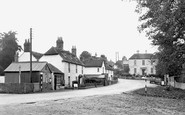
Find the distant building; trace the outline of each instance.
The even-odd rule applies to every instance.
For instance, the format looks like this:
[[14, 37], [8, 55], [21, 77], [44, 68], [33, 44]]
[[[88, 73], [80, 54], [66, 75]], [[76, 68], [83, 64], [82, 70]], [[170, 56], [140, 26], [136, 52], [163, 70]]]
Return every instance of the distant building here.
[[129, 59], [129, 69], [130, 69], [129, 73], [132, 74], [139, 75], [143, 75], [148, 74], [146, 75], [152, 74], [156, 74], [156, 70], [155, 65], [156, 67], [157, 60], [156, 56], [154, 54], [146, 53], [140, 54], [142, 53], [135, 53], [137, 54], [133, 54]]
[[89, 61], [84, 62], [85, 66], [85, 76], [91, 77], [104, 78], [105, 78], [105, 75], [107, 75], [108, 79], [111, 80], [112, 80], [113, 74], [114, 76], [113, 71], [113, 66], [112, 68], [111, 64], [106, 63], [103, 59], [99, 58], [94, 58], [92, 59], [87, 60]]
[[84, 66], [83, 64], [76, 55], [76, 47], [73, 46], [72, 48], [72, 52], [66, 51], [63, 49], [63, 45], [64, 43], [61, 37], [59, 37], [56, 42], [56, 47], [52, 47], [45, 53], [44, 54], [40, 59], [40, 61], [48, 61], [46, 62], [50, 63], [56, 67], [61, 71], [64, 73], [65, 85], [65, 86], [72, 87], [73, 80], [74, 81], [78, 81], [80, 78], [84, 73]]

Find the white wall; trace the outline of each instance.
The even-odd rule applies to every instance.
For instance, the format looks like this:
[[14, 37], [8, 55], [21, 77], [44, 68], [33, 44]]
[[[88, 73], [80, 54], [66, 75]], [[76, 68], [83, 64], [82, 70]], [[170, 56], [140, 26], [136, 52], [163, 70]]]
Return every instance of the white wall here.
[[[101, 74], [106, 72], [105, 69], [105, 65], [103, 61], [102, 67], [89, 67], [85, 67], [85, 73], [83, 74]], [[99, 68], [99, 72], [98, 73], [98, 68]]]
[[[145, 62], [145, 65], [142, 65], [142, 61], [143, 59], [138, 59], [136, 61], [136, 65], [134, 64], [134, 60], [132, 59], [133, 60], [129, 60], [129, 66], [130, 70], [129, 73], [131, 74], [135, 74], [134, 72], [134, 68], [136, 68], [136, 73], [138, 75], [142, 75], [142, 68], [146, 68], [146, 71], [144, 71], [148, 74], [155, 74], [156, 72], [155, 67], [156, 63], [153, 63], [153, 65], [151, 65], [151, 61], [149, 59], [145, 59], [144, 58]], [[153, 68], [153, 73], [151, 73], [151, 68]]]
[[[24, 53], [20, 55], [18, 59], [19, 62], [30, 61], [30, 52], [22, 52]], [[33, 55], [32, 57], [32, 61], [37, 61], [37, 60]]]
[[5, 83], [5, 76], [0, 76], [0, 83]]
[[45, 55], [41, 57], [39, 61], [48, 61], [46, 62], [50, 63], [56, 67], [63, 72], [64, 72], [64, 64], [62, 62], [62, 57], [59, 55]]

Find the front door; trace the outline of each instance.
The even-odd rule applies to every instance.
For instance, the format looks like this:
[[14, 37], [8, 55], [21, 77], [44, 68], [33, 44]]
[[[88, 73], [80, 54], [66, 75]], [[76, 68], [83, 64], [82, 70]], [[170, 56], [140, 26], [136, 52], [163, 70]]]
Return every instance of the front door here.
[[146, 69], [142, 69], [142, 74], [144, 77]]

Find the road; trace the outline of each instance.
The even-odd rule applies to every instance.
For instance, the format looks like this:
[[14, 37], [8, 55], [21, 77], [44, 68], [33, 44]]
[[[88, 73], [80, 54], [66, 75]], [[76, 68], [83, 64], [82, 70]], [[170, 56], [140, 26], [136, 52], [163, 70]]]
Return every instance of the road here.
[[[82, 97], [98, 95], [106, 95], [117, 94], [121, 94], [122, 92], [126, 92], [140, 88], [144, 87], [146, 83], [145, 82], [144, 80], [131, 80], [119, 79], [118, 83], [116, 84], [103, 87], [92, 88], [88, 89], [78, 90], [70, 90], [58, 92], [37, 93], [29, 94], [0, 94], [0, 105], [18, 104], [21, 103], [36, 102], [41, 101], [54, 100], [70, 98]], [[151, 84], [150, 85], [147, 81], [147, 86], [151, 87], [155, 87], [157, 85]]]

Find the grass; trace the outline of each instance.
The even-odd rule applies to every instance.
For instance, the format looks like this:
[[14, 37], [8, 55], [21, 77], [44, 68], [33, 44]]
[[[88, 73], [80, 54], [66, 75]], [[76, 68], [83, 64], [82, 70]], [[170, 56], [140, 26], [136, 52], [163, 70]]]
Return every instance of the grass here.
[[174, 99], [181, 99], [185, 100], [185, 90], [175, 88], [171, 87], [163, 86], [158, 86], [156, 87], [148, 87], [147, 89], [147, 93], [145, 92], [145, 88], [140, 88], [142, 89], [135, 90], [130, 93], [135, 94], [136, 94], [144, 96], [160, 97]]

